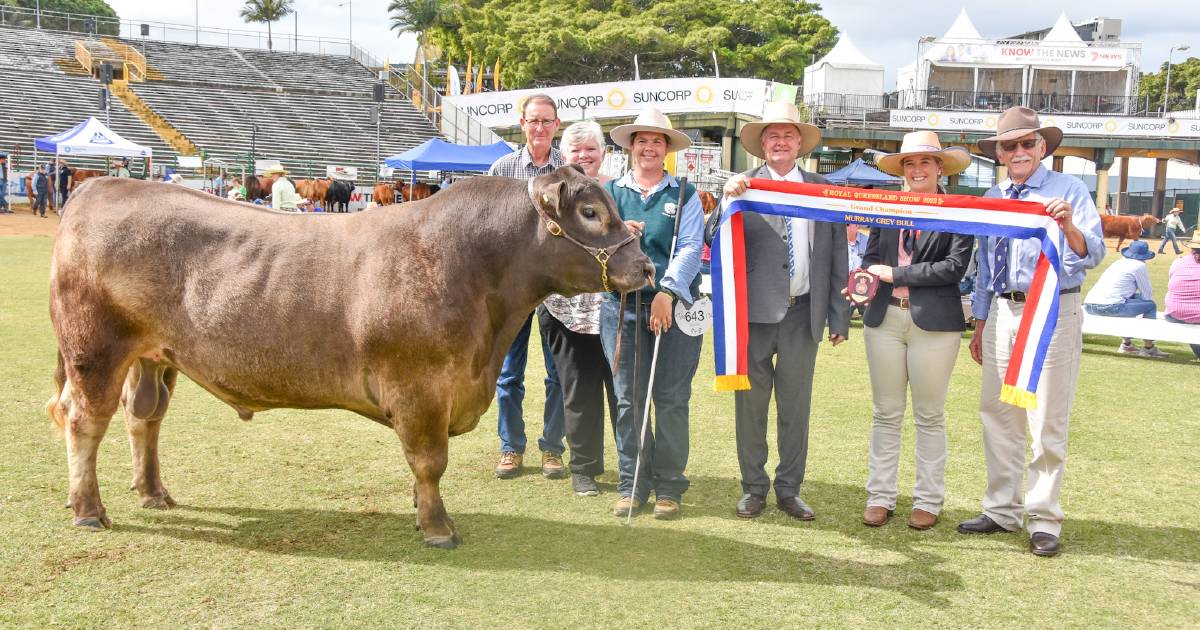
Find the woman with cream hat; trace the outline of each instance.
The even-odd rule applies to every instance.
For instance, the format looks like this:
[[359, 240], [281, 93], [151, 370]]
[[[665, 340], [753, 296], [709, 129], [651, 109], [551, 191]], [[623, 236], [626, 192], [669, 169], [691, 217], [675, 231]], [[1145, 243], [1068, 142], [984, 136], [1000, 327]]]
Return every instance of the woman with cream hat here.
[[[863, 316], [865, 342], [873, 395], [873, 428], [868, 460], [867, 507], [862, 521], [868, 526], [884, 526], [896, 507], [901, 426], [910, 389], [916, 430], [916, 481], [913, 492], [913, 509], [907, 525], [915, 529], [929, 529], [935, 525], [944, 499], [944, 469], [946, 454], [944, 403], [965, 325], [958, 286], [967, 268], [974, 240], [971, 236], [911, 229], [872, 229], [862, 267], [880, 278], [879, 288]], [[906, 190], [919, 193], [940, 193], [939, 178], [960, 173], [972, 163], [969, 153], [958, 147], [943, 148], [935, 131], [919, 131], [905, 134], [899, 152], [878, 158], [876, 167], [889, 174], [904, 177]]]
[[[669, 119], [657, 108], [647, 108], [630, 124], [618, 126], [610, 134], [615, 143], [630, 152], [631, 170], [620, 178], [603, 184], [615, 200], [623, 219], [641, 232], [640, 247], [656, 265], [655, 286], [643, 288], [639, 300], [630, 295], [622, 309], [618, 296], [609, 293], [601, 306], [601, 338], [605, 354], [611, 364], [616, 350], [618, 334], [622, 337], [619, 363], [612, 369], [618, 405], [617, 432], [620, 500], [613, 506], [614, 515], [624, 516], [646, 504], [652, 489], [656, 496], [654, 514], [657, 519], [677, 518], [681, 499], [689, 484], [684, 472], [688, 458], [688, 429], [691, 383], [698, 364], [702, 338], [686, 335], [672, 320], [676, 299], [690, 305], [698, 296], [703, 214], [698, 192], [688, 183], [681, 192], [680, 183], [663, 169], [667, 154], [690, 146], [689, 136], [673, 128]], [[653, 433], [648, 430], [642, 449], [637, 488], [632, 487], [652, 352], [656, 335], [661, 336], [652, 396], [655, 408]], [[678, 238], [673, 239], [678, 214]], [[638, 311], [638, 301], [650, 306]], [[638, 381], [634, 382], [635, 363]]]

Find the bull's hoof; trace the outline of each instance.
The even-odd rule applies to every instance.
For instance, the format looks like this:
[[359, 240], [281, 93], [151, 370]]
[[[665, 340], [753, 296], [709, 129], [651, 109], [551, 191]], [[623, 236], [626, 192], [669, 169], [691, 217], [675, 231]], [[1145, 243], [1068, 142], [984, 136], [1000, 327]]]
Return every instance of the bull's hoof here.
[[103, 531], [111, 526], [111, 520], [105, 515], [98, 517], [78, 517], [73, 520], [73, 525], [79, 528], [92, 531]]
[[145, 496], [140, 499], [140, 503], [141, 507], [149, 509], [169, 509], [175, 506], [176, 502], [167, 494], [166, 493], [156, 496]]
[[456, 533], [451, 536], [426, 537], [424, 541], [427, 546], [450, 550], [455, 549], [458, 545], [462, 543], [462, 538]]

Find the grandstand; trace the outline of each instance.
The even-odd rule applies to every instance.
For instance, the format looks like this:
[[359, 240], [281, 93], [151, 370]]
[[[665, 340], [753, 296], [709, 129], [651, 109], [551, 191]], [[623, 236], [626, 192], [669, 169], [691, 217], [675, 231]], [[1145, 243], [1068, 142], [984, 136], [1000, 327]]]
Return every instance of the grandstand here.
[[[138, 39], [123, 39], [5, 26], [0, 26], [0, 80], [11, 97], [0, 111], [0, 151], [14, 153], [16, 169], [31, 170], [33, 139], [64, 131], [91, 115], [105, 120], [99, 98], [101, 83], [93, 77], [100, 58], [138, 59], [118, 76], [127, 79], [128, 93], [110, 99], [111, 128], [129, 140], [153, 148], [155, 162], [175, 165], [177, 156], [197, 150], [206, 157], [247, 164], [252, 148], [257, 159], [277, 159], [301, 176], [324, 174], [326, 165], [358, 167], [362, 183], [374, 179], [376, 129], [371, 117], [375, 73], [349, 57], [198, 45]], [[403, 94], [386, 86], [379, 133], [380, 156], [402, 152], [440, 134]], [[71, 162], [94, 167], [100, 162], [79, 157]]]

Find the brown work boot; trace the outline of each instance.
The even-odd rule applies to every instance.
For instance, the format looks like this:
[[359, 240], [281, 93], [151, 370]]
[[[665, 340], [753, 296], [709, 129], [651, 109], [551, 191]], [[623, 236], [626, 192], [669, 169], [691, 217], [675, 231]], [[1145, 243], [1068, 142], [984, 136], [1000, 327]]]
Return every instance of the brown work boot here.
[[873, 527], [880, 527], [884, 525], [888, 522], [894, 511], [881, 506], [869, 506], [864, 513], [862, 521], [865, 525]]
[[510, 451], [506, 451], [501, 454], [499, 463], [495, 469], [495, 477], [502, 479], [510, 479], [520, 475], [523, 459], [523, 454]]
[[566, 469], [561, 455], [545, 451], [542, 451], [542, 473], [544, 477], [551, 479], [561, 479], [566, 477]]
[[664, 520], [670, 520], [678, 518], [680, 514], [680, 503], [676, 500], [668, 498], [658, 498], [655, 504], [653, 514], [655, 519]]
[[641, 501], [629, 496], [622, 496], [614, 505], [612, 511], [613, 515], [617, 517], [627, 517], [631, 512], [635, 515], [641, 506]]
[[912, 512], [908, 521], [908, 527], [919, 530], [928, 530], [935, 526], [938, 520], [938, 515], [932, 513], [921, 509], [914, 509]]

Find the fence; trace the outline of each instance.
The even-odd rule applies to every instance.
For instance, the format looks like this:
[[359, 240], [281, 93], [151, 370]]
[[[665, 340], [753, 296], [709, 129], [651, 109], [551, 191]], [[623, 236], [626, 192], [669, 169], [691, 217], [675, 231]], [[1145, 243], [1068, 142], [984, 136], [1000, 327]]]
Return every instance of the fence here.
[[[1166, 189], [1164, 193], [1162, 209], [1164, 213], [1179, 205], [1184, 209], [1180, 217], [1181, 221], [1189, 228], [1195, 229], [1200, 213], [1200, 189]], [[1152, 213], [1154, 191], [1144, 191], [1129, 193], [1112, 193], [1110, 197], [1111, 207], [1116, 208], [1119, 201], [1120, 215], [1138, 215]], [[1156, 237], [1160, 237], [1164, 231], [1160, 224], [1151, 229], [1151, 234]]]
[[266, 31], [226, 29], [138, 20], [123, 20], [116, 18], [0, 5], [0, 26], [10, 26], [85, 34], [111, 35], [133, 40], [138, 39], [228, 47], [267, 49], [269, 42], [272, 50], [334, 55], [353, 56], [353, 47], [347, 38], [302, 36], [295, 33], [287, 34], [273, 28], [270, 38]]
[[886, 109], [936, 109], [982, 111], [1000, 111], [1016, 105], [1023, 105], [1042, 113], [1055, 113], [1096, 114], [1134, 116], [1158, 116], [1160, 103], [1152, 103], [1148, 96], [1104, 95], [1004, 92], [990, 92], [970, 90], [946, 90], [934, 88], [927, 90], [904, 90], [883, 95], [887, 102]]

